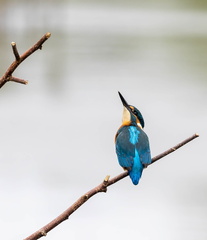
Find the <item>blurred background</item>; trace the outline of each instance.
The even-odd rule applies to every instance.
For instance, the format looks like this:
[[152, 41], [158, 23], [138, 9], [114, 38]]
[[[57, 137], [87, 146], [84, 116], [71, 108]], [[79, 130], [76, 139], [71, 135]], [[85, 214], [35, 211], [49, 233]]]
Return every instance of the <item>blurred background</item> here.
[[0, 212], [1, 238], [10, 240], [23, 239], [37, 230], [61, 213], [83, 194], [100, 183], [109, 174], [112, 178], [122, 172], [117, 160], [114, 148], [114, 136], [121, 123], [122, 107], [117, 91], [120, 91], [129, 103], [135, 105], [143, 114], [146, 125], [145, 130], [150, 140], [152, 156], [159, 154], [195, 133], [199, 133], [200, 137], [146, 169], [138, 186], [132, 185], [129, 177], [109, 187], [107, 192], [96, 195], [85, 204], [66, 221], [47, 234], [47, 240], [66, 239], [102, 239], [183, 240], [207, 240], [207, 157], [206, 149], [207, 136], [206, 115], [207, 88], [207, 2], [188, 0], [182, 1], [156, 0], [152, 1], [116, 0], [95, 1], [83, 0], [64, 1], [50, 0], [41, 1], [15, 0], [0, 1], [0, 70], [2, 75], [14, 59], [10, 43], [15, 40], [20, 53], [24, 52], [47, 32], [51, 32], [52, 36], [43, 46], [42, 51], [37, 51], [31, 56], [15, 71], [14, 76], [29, 80], [29, 84], [25, 86], [17, 83], [8, 83], [1, 89], [0, 100], [1, 121], [0, 132], [0, 185], [1, 197]]

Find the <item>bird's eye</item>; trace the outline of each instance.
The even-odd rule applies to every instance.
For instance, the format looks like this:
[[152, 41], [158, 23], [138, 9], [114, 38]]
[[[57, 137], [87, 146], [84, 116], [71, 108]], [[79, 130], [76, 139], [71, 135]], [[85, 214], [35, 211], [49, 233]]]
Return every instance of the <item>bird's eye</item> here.
[[137, 116], [137, 111], [134, 109], [132, 109], [132, 113], [136, 116]]

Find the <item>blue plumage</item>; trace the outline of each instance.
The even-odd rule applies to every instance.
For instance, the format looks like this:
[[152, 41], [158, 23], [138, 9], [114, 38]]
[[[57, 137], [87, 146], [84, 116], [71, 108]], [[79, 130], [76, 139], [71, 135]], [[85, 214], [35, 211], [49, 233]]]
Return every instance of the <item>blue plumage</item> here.
[[[135, 107], [128, 105], [126, 101], [120, 93], [119, 94], [124, 106], [123, 123], [119, 129], [116, 135], [115, 139], [116, 147], [116, 151], [119, 163], [124, 169], [128, 171], [133, 184], [137, 185], [141, 177], [144, 166], [151, 163], [151, 157], [149, 143], [148, 138], [146, 134], [142, 129], [144, 122], [143, 118], [140, 112]], [[141, 115], [141, 122], [136, 113], [139, 112], [139, 118]]]

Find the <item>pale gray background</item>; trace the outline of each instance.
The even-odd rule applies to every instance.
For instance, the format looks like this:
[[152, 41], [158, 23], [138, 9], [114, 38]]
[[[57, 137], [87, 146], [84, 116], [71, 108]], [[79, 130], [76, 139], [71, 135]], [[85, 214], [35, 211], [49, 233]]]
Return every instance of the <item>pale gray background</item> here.
[[207, 139], [206, 128], [207, 116], [206, 112], [207, 92], [207, 4], [203, 1], [55, 1], [1, 0], [0, 15], [0, 70], [2, 75], [13, 59], [10, 42], [15, 41], [21, 53], [27, 49], [49, 30], [53, 36], [43, 45], [43, 50], [35, 53], [20, 66], [14, 75], [29, 80], [29, 84], [25, 86], [14, 83], [7, 83], [0, 91], [0, 147], [0, 188], [1, 194], [0, 215], [1, 239], [23, 239], [47, 223], [67, 208], [80, 196], [97, 185], [109, 174], [113, 177], [122, 172], [117, 160], [114, 149], [114, 134], [121, 123], [122, 105], [117, 93], [119, 89], [129, 103], [138, 107], [144, 116], [146, 124], [145, 130], [150, 138], [152, 156], [156, 155], [195, 133], [199, 133], [200, 137], [174, 153], [145, 170], [139, 185], [134, 187], [128, 177], [109, 188], [107, 194], [102, 193], [92, 198], [66, 221], [48, 234], [47, 240], [68, 239], [101, 239], [184, 240], [207, 240]]

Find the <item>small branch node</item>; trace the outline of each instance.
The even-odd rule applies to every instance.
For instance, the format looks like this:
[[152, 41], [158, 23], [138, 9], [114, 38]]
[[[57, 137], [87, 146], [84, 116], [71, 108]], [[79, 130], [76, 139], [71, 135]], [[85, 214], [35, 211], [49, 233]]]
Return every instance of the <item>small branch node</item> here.
[[101, 189], [100, 188], [100, 192], [102, 192], [106, 193], [107, 191], [107, 186], [103, 185]]
[[14, 54], [17, 62], [18, 61], [20, 60], [20, 56], [18, 52], [17, 47], [15, 42], [11, 42], [11, 44], [13, 51]]
[[177, 149], [173, 147], [171, 149], [174, 151]]
[[104, 180], [104, 183], [108, 183], [109, 179], [110, 179], [110, 175], [107, 175]]
[[40, 232], [42, 236], [46, 236], [48, 234], [43, 230], [41, 231]]
[[87, 193], [86, 195], [83, 195], [82, 197], [85, 202], [88, 198], [89, 197]]
[[50, 38], [51, 34], [50, 32], [47, 32], [45, 35], [47, 39]]
[[107, 192], [107, 187], [109, 183], [110, 175], [107, 175], [102, 183], [100, 190], [100, 192]]

